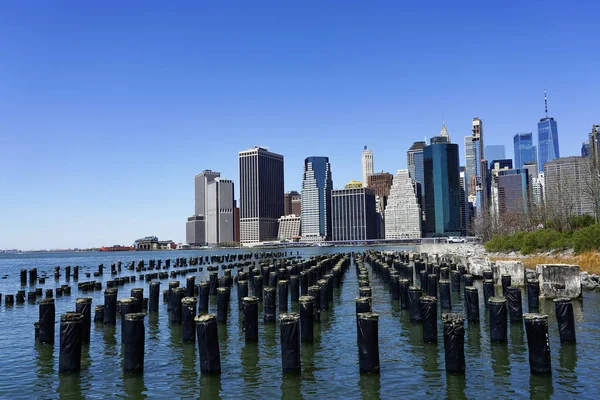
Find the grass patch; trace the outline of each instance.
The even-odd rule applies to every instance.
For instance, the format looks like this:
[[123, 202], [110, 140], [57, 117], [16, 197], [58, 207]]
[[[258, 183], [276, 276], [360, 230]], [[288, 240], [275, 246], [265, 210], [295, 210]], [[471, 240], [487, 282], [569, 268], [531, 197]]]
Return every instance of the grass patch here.
[[533, 269], [539, 264], [566, 264], [579, 265], [582, 272], [587, 272], [591, 274], [600, 274], [600, 253], [595, 251], [586, 251], [581, 253], [572, 255], [543, 256], [539, 255], [522, 257], [521, 258], [495, 257], [490, 257], [490, 259], [494, 261], [503, 260], [514, 260], [523, 262], [526, 268]]

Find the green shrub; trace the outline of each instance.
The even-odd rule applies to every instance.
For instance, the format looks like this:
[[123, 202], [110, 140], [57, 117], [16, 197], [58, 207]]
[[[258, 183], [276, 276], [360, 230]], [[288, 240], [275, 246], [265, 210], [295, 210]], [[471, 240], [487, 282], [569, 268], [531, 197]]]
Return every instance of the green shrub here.
[[600, 225], [593, 225], [578, 230], [573, 233], [572, 239], [573, 247], [575, 252], [579, 253], [590, 250], [600, 250]]

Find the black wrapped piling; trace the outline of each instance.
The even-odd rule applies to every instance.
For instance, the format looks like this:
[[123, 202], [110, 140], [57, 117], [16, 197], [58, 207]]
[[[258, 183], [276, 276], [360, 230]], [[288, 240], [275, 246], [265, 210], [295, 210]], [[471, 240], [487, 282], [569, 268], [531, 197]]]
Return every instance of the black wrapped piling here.
[[308, 286], [309, 273], [306, 271], [301, 271], [300, 274], [300, 295], [304, 296], [307, 295], [308, 291]]
[[428, 277], [427, 292], [430, 297], [436, 297], [437, 299], [438, 291], [438, 287], [437, 289], [438, 283], [438, 278], [437, 274], [429, 274]]
[[493, 280], [493, 271], [489, 270], [484, 270], [482, 273], [483, 279], [486, 280]]
[[124, 323], [125, 315], [131, 313], [136, 313], [138, 308], [137, 303], [138, 303], [137, 298], [133, 297], [126, 297], [128, 298], [123, 298], [119, 300], [120, 310], [121, 324], [123, 324]]
[[379, 357], [378, 334], [378, 313], [366, 312], [368, 313], [361, 313], [357, 315], [358, 321], [357, 327], [358, 331], [359, 365], [360, 373], [379, 373], [380, 369]]
[[279, 319], [280, 325], [280, 332], [281, 352], [283, 373], [299, 373], [301, 368], [300, 337], [300, 316], [296, 313], [285, 313], [280, 315]]
[[148, 311], [151, 312], [158, 312], [159, 308], [160, 283], [161, 282], [155, 281], [149, 283], [149, 294]]
[[258, 298], [254, 296], [250, 297], [243, 297], [243, 315], [245, 338], [245, 342], [254, 342], [258, 341]]
[[466, 286], [465, 289], [465, 306], [467, 314], [467, 321], [470, 323], [479, 323], [480, 319], [479, 300], [478, 289], [473, 286]]
[[123, 373], [134, 374], [142, 373], [144, 368], [144, 350], [145, 338], [144, 313], [130, 313], [125, 315], [124, 322], [122, 328], [123, 358], [124, 356]]
[[199, 288], [198, 292], [199, 300], [198, 309], [199, 313], [207, 313], [209, 310], [210, 285], [209, 282], [204, 281], [199, 283]]
[[449, 280], [444, 279], [439, 281], [440, 303], [442, 309], [451, 309], [451, 285]]
[[461, 375], [465, 373], [464, 331], [464, 319], [463, 315], [455, 313], [448, 313], [442, 315], [443, 330], [445, 357], [446, 372], [454, 374]]
[[395, 274], [394, 274], [390, 276], [390, 289], [392, 300], [395, 301], [400, 299], [399, 284], [399, 279], [400, 281], [399, 275]]
[[263, 321], [267, 323], [276, 322], [276, 289], [273, 287], [267, 287], [263, 289]]
[[288, 281], [286, 280], [281, 280], [277, 282], [278, 294], [278, 303], [279, 311], [282, 312], [287, 312], [288, 308]]
[[200, 370], [202, 374], [221, 374], [220, 352], [218, 339], [217, 318], [215, 314], [208, 314], [195, 317], [200, 363]]
[[308, 289], [308, 296], [309, 296], [313, 297], [314, 301], [313, 314], [315, 322], [316, 321], [320, 321], [320, 312], [321, 302], [320, 287], [318, 286], [310, 286]]
[[400, 304], [400, 308], [403, 309], [409, 309], [409, 305], [408, 290], [410, 283], [408, 279], [399, 279], [398, 286]]
[[314, 310], [314, 298], [310, 296], [301, 296], [299, 299], [299, 308], [301, 335], [301, 342], [313, 342], [314, 338], [314, 318], [313, 314]]
[[133, 297], [137, 299], [137, 301], [136, 305], [137, 307], [135, 313], [138, 313], [143, 312], [143, 288], [132, 288], [130, 293], [132, 298]]
[[95, 306], [94, 321], [92, 322], [97, 323], [103, 323], [104, 321], [104, 305], [99, 305]]
[[489, 299], [495, 296], [495, 290], [493, 280], [489, 279], [484, 279], [483, 285], [484, 303], [485, 307], [489, 309]]
[[59, 373], [77, 372], [80, 371], [81, 367], [82, 332], [83, 324], [83, 317], [80, 313], [68, 312], [61, 315], [60, 324], [60, 341], [59, 364]]
[[420, 298], [421, 308], [421, 314], [423, 326], [423, 339], [424, 343], [437, 343], [437, 298], [432, 296], [426, 296]]
[[291, 302], [297, 302], [299, 301], [300, 293], [300, 280], [298, 275], [291, 275], [290, 278], [290, 285], [289, 289], [290, 293], [290, 298]]
[[511, 286], [511, 275], [502, 275], [501, 278], [502, 290], [502, 294], [505, 298], [506, 296], [506, 294], [507, 288]]
[[195, 342], [196, 330], [196, 325], [194, 319], [196, 315], [197, 303], [197, 299], [193, 297], [184, 297], [182, 300], [182, 341], [186, 343], [191, 343]]
[[507, 300], [507, 304], [510, 323], [511, 322], [521, 323], [523, 317], [522, 302], [522, 298], [521, 289], [518, 287], [508, 286], [504, 292], [504, 296]]
[[169, 317], [171, 323], [176, 324], [182, 324], [182, 300], [185, 295], [185, 288], [177, 287], [172, 289], [170, 297], [170, 311]]
[[278, 275], [279, 274], [275, 271], [271, 271], [269, 274], [268, 281], [268, 286], [271, 287], [277, 287]]
[[185, 297], [194, 297], [195, 278], [196, 277], [192, 275], [186, 277], [186, 286]]
[[559, 331], [561, 343], [575, 343], [576, 339], [574, 315], [572, 303], [570, 298], [559, 298], [554, 300], [555, 310]]
[[359, 290], [359, 297], [372, 297], [372, 288], [370, 287], [360, 287]]
[[324, 280], [318, 280], [317, 284], [319, 288], [320, 292], [320, 310], [328, 310], [329, 308], [329, 303], [328, 284], [327, 280], [323, 279]]
[[91, 317], [92, 298], [90, 297], [76, 299], [76, 312], [82, 314], [83, 318], [82, 333], [82, 343], [90, 343]]
[[507, 300], [503, 297], [492, 297], [488, 300], [489, 306], [490, 339], [491, 342], [498, 343], [503, 343], [507, 341]]
[[474, 279], [473, 275], [469, 274], [464, 274], [466, 275], [463, 275], [464, 282], [464, 286], [466, 287], [469, 286], [473, 286], [474, 280]]
[[409, 312], [409, 318], [410, 322], [421, 322], [422, 320], [420, 303], [420, 299], [423, 291], [419, 288], [413, 287], [408, 288]]
[[219, 287], [218, 278], [218, 272], [212, 272], [209, 274], [210, 290], [210, 295], [217, 295], [217, 288]]
[[539, 281], [536, 279], [532, 279], [527, 281], [527, 290], [528, 306], [529, 310], [535, 310], [539, 309], [539, 292], [540, 294]]
[[217, 290], [217, 323], [226, 323], [228, 314], [230, 295], [230, 289], [227, 287], [219, 287]]
[[428, 275], [429, 275], [426, 270], [424, 270], [420, 272], [420, 277], [421, 289], [422, 293], [428, 293]]
[[172, 293], [174, 289], [179, 287], [180, 285], [179, 281], [170, 281], [168, 284], [167, 304], [167, 311], [171, 312], [171, 304], [172, 306], [171, 299]]
[[523, 316], [526, 331], [529, 356], [530, 369], [533, 374], [551, 374], [551, 357], [548, 333], [548, 319], [547, 315], [528, 313]]
[[26, 286], [27, 284], [27, 270], [25, 269], [21, 269], [20, 272], [20, 278], [21, 286]]
[[38, 301], [39, 307], [39, 329], [38, 338], [39, 342], [47, 344], [54, 344], [55, 336], [55, 300], [51, 298], [49, 299], [42, 299]]
[[244, 307], [243, 300], [244, 298], [248, 297], [249, 294], [248, 281], [244, 280], [238, 280], [237, 285], [238, 308], [239, 311], [243, 311]]
[[254, 276], [254, 285], [253, 292], [254, 296], [258, 298], [259, 301], [263, 301], [263, 280], [261, 276]]
[[451, 288], [452, 292], [460, 292], [460, 280], [461, 276], [459, 271], [451, 271], [450, 274]]
[[117, 294], [118, 292], [116, 288], [109, 288], [104, 290], [104, 324], [109, 325], [116, 325]]

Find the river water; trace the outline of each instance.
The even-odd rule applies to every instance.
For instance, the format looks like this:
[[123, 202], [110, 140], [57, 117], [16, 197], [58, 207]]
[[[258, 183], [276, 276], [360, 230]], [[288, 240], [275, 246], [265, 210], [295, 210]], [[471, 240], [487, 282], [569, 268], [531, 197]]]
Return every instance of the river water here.
[[[35, 343], [33, 323], [38, 319], [38, 305], [28, 304], [6, 307], [4, 297], [0, 309], [0, 398], [6, 398], [197, 398], [208, 399], [223, 398], [248, 399], [271, 398], [297, 399], [328, 398], [367, 399], [426, 396], [434, 398], [526, 398], [598, 398], [600, 394], [600, 293], [586, 292], [582, 302], [574, 301], [577, 345], [560, 345], [553, 302], [541, 300], [540, 311], [549, 315], [549, 332], [552, 357], [552, 376], [530, 375], [525, 331], [523, 325], [509, 325], [508, 344], [490, 344], [487, 314], [481, 304], [482, 324], [465, 327], [466, 374], [462, 377], [445, 373], [442, 328], [438, 325], [439, 344], [423, 344], [421, 325], [409, 323], [408, 312], [401, 310], [379, 278], [370, 272], [373, 291], [373, 310], [379, 314], [379, 344], [381, 371], [379, 375], [359, 375], [354, 300], [358, 292], [357, 277], [353, 263], [345, 275], [341, 288], [335, 292], [333, 309], [321, 313], [321, 322], [315, 325], [315, 340], [312, 345], [302, 344], [302, 373], [296, 376], [282, 375], [278, 328], [276, 324], [264, 325], [259, 308], [259, 342], [245, 345], [238, 307], [231, 306], [227, 325], [219, 326], [222, 376], [200, 376], [197, 347], [181, 343], [181, 326], [171, 326], [161, 297], [159, 313], [146, 317], [145, 370], [142, 376], [124, 376], [122, 372], [122, 351], [120, 343], [120, 322], [115, 328], [92, 323], [90, 345], [84, 345], [82, 353], [82, 372], [70, 375], [58, 373], [59, 335], [57, 322], [55, 347]], [[48, 275], [47, 283], [36, 287], [51, 288], [64, 283], [64, 266], [80, 265], [80, 281], [86, 281], [85, 271], [95, 271], [101, 262], [105, 265], [105, 276], [91, 280], [110, 280], [110, 264], [120, 261], [160, 259], [241, 252], [220, 250], [110, 253], [54, 253], [0, 254], [0, 275], [7, 275], [0, 283], [0, 294], [15, 293], [20, 288], [19, 269], [37, 267], [39, 276], [44, 270]], [[72, 295], [56, 298], [56, 315], [74, 310], [76, 297], [92, 296], [94, 305], [103, 304], [103, 292], [78, 293], [76, 283], [71, 281]], [[304, 248], [289, 250], [304, 257], [335, 252], [364, 251], [366, 248]], [[128, 296], [131, 288], [144, 287], [144, 297], [148, 295], [148, 283], [137, 281], [119, 288], [119, 298]], [[452, 293], [453, 312], [463, 312], [462, 294]], [[62, 278], [57, 283], [53, 276], [53, 266], [61, 266]], [[208, 279], [208, 272], [197, 273], [196, 282]], [[231, 304], [238, 304], [235, 284], [232, 289]], [[412, 249], [405, 247], [378, 247], [377, 250]], [[211, 297], [210, 311], [216, 313], [216, 300]], [[167, 281], [162, 281], [161, 290], [167, 288]], [[291, 304], [291, 311], [297, 311], [297, 304]], [[186, 277], [179, 277], [183, 287]], [[124, 269], [122, 275], [132, 274]], [[481, 281], [475, 283], [481, 289]]]

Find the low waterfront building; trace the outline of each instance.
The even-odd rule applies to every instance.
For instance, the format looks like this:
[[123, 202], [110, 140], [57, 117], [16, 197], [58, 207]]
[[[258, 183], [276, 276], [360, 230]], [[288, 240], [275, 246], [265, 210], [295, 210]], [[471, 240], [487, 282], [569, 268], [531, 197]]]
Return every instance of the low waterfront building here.
[[387, 205], [385, 209], [385, 239], [393, 239], [420, 238], [422, 234], [421, 227], [421, 210], [417, 193], [417, 182], [410, 178], [410, 174], [409, 170], [399, 170], [393, 181], [390, 191]]
[[205, 229], [205, 219], [203, 215], [195, 215], [188, 218], [186, 225], [186, 240], [187, 244], [194, 246], [202, 246], [206, 244]]
[[301, 230], [301, 217], [294, 214], [283, 216], [279, 219], [279, 224], [278, 239], [282, 241], [285, 240], [289, 241], [293, 240], [297, 240], [300, 238]]
[[171, 240], [164, 241], [160, 241], [157, 236], [150, 236], [138, 239], [134, 242], [134, 248], [137, 250], [169, 250], [176, 249], [176, 244]]

